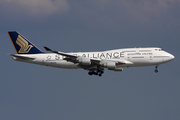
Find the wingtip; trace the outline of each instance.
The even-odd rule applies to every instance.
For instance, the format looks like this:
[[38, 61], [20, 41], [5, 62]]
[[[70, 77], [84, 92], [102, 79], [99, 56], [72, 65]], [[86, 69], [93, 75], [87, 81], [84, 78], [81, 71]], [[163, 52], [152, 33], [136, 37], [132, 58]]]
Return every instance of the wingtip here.
[[45, 46], [44, 45], [44, 49], [47, 51], [53, 51], [51, 49]]

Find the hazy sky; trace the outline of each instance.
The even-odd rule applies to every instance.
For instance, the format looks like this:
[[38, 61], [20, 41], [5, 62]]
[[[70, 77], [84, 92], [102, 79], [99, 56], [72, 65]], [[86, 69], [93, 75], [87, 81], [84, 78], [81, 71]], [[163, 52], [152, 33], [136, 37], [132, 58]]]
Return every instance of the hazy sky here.
[[[180, 0], [92, 0], [88, 1], [78, 0], [73, 1], [67, 0], [5, 0], [0, 2], [0, 20], [1, 56], [0, 99], [0, 119], [3, 120], [91, 120], [180, 120], [180, 73], [179, 75], [180, 67], [179, 56], [180, 46]], [[115, 72], [106, 70], [102, 77], [94, 76], [89, 76], [85, 70], [71, 70], [54, 68], [13, 61], [11, 57], [6, 55], [9, 53], [15, 53], [13, 46], [7, 34], [11, 29], [19, 32], [42, 50], [45, 51], [42, 46], [47, 46], [53, 49], [64, 52], [97, 51], [133, 47], [160, 47], [175, 56], [174, 60], [168, 63], [159, 66], [159, 74], [154, 73], [155, 66], [150, 67], [130, 68], [124, 68], [124, 72]]]

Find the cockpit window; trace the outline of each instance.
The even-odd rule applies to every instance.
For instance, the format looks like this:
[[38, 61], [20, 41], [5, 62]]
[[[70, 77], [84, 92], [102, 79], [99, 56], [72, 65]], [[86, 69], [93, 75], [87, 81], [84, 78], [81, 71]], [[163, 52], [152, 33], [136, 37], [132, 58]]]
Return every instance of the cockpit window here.
[[159, 49], [159, 51], [163, 51], [163, 49]]

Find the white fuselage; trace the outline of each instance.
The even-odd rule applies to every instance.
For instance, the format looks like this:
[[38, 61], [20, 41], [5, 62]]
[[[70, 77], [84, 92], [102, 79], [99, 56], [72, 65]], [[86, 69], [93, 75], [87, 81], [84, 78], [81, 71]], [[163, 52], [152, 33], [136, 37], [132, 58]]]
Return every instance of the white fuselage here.
[[[128, 48], [124, 49], [119, 49], [106, 51], [100, 52], [84, 52], [72, 53], [68, 53], [68, 54], [85, 57], [90, 58], [99, 59], [103, 61], [103, 60], [120, 61], [125, 60], [131, 62], [131, 64], [120, 64], [115, 67], [119, 68], [118, 67], [124, 68], [122, 67], [134, 67], [149, 66], [162, 64], [170, 61], [175, 58], [174, 57], [174, 56], [164, 51], [160, 48]], [[25, 60], [17, 58], [14, 57], [14, 60], [31, 63], [37, 64], [54, 67], [62, 68], [75, 69], [80, 68], [78, 65], [78, 63], [72, 63], [62, 59], [66, 57], [53, 53], [44, 53], [40, 54], [21, 54], [21, 56], [24, 56], [34, 58], [34, 60]]]

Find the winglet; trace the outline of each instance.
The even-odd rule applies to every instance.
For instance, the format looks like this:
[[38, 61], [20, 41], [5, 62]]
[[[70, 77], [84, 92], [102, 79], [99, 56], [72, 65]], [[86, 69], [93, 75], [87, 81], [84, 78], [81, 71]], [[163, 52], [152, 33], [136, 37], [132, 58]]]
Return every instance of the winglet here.
[[44, 49], [47, 51], [53, 51], [51, 49], [45, 46], [44, 45]]
[[44, 48], [46, 51], [50, 51], [50, 52], [58, 54], [60, 52], [56, 51], [55, 51], [49, 48], [44, 46]]

